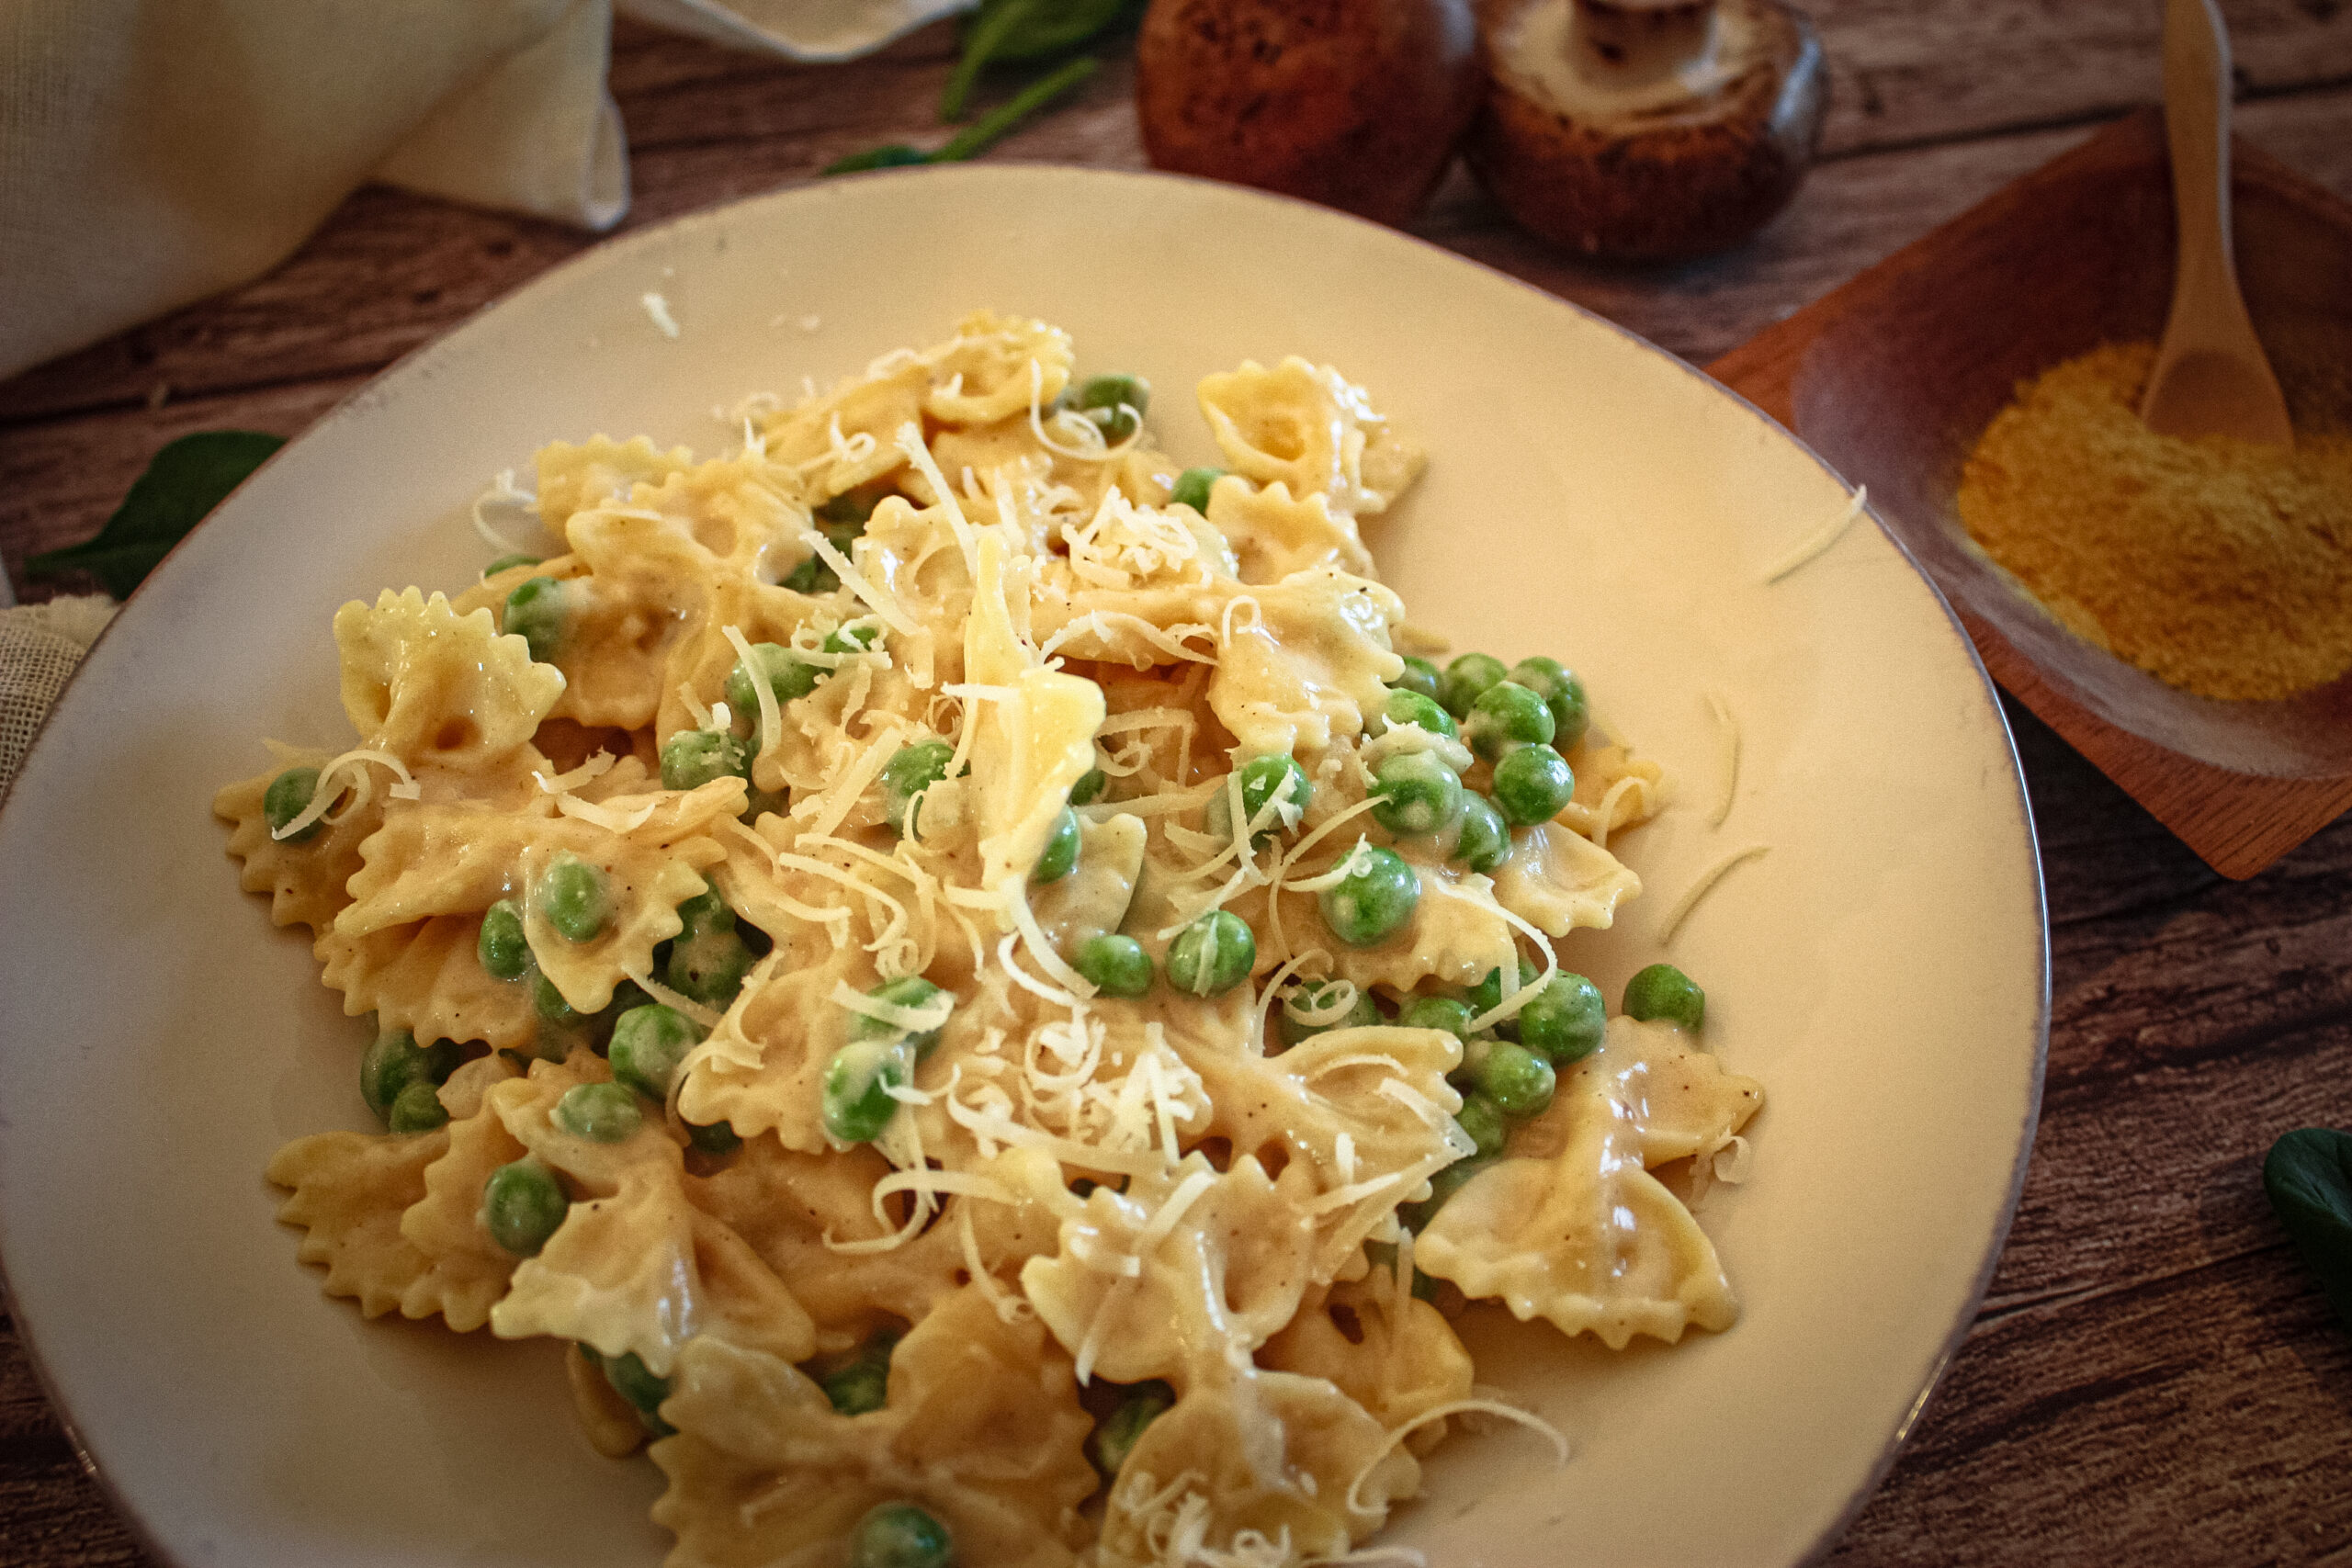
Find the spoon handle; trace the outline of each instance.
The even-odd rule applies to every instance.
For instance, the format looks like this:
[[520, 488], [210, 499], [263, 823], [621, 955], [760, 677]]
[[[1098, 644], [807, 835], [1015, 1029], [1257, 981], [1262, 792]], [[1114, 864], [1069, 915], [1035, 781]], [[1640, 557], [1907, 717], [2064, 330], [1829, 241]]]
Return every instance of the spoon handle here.
[[2213, 0], [2167, 0], [2164, 41], [2165, 117], [2176, 208], [2177, 292], [2190, 286], [2193, 273], [2202, 297], [2216, 284], [2232, 298], [2241, 298], [2232, 254], [2231, 197], [2228, 159], [2232, 103], [2230, 51], [2224, 25]]

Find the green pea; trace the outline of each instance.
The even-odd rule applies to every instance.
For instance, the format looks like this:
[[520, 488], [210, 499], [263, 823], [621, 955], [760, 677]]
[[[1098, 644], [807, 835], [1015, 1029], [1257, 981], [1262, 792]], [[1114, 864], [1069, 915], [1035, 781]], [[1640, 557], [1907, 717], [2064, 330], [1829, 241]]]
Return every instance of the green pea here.
[[1067, 796], [1068, 803], [1073, 807], [1089, 805], [1100, 798], [1107, 784], [1107, 773], [1099, 767], [1089, 771], [1073, 784]]
[[1478, 696], [1490, 687], [1506, 678], [1506, 668], [1499, 660], [1487, 654], [1472, 652], [1456, 657], [1447, 667], [1440, 700], [1447, 710], [1458, 718], [1466, 717]]
[[621, 1143], [634, 1136], [643, 1124], [643, 1115], [635, 1095], [616, 1081], [576, 1085], [560, 1097], [552, 1114], [554, 1122], [568, 1134], [597, 1143]]
[[836, 1412], [845, 1416], [855, 1416], [883, 1409], [887, 1404], [888, 1363], [860, 1359], [824, 1377], [820, 1385]]
[[845, 626], [827, 634], [823, 640], [822, 650], [831, 654], [845, 654], [870, 650], [881, 637], [883, 628], [877, 624], [868, 622]]
[[535, 1157], [527, 1156], [494, 1170], [486, 1181], [481, 1220], [495, 1242], [507, 1251], [520, 1257], [536, 1257], [564, 1222], [569, 1204], [553, 1173]]
[[892, 829], [904, 832], [907, 808], [921, 791], [944, 779], [955, 749], [944, 740], [932, 740], [903, 747], [895, 753], [882, 770], [883, 795], [886, 818]]
[[[288, 769], [275, 777], [266, 790], [263, 804], [264, 816], [274, 836], [311, 805], [319, 777], [319, 769], [305, 767]], [[303, 842], [316, 836], [325, 825], [322, 817], [277, 841], [288, 843]]]
[[925, 1510], [910, 1503], [896, 1502], [878, 1505], [865, 1515], [852, 1531], [845, 1568], [953, 1568], [955, 1555], [952, 1539], [945, 1526]]
[[1591, 1054], [1603, 1041], [1606, 1020], [1605, 1001], [1597, 986], [1584, 976], [1561, 971], [1515, 1016], [1521, 1043], [1559, 1065], [1572, 1064]]
[[1382, 1020], [1369, 990], [1357, 987], [1352, 1003], [1343, 1015], [1326, 1022], [1312, 1022], [1297, 1016], [1292, 1007], [1306, 1010], [1318, 1010], [1329, 1003], [1330, 991], [1340, 983], [1304, 981], [1279, 1010], [1280, 1031], [1285, 1045], [1295, 1046], [1308, 1038], [1335, 1029], [1375, 1025]]
[[782, 579], [781, 586], [797, 592], [812, 595], [833, 592], [841, 586], [837, 574], [814, 550]]
[[1464, 1185], [1491, 1164], [1488, 1160], [1472, 1157], [1458, 1161], [1442, 1168], [1430, 1177], [1431, 1195], [1429, 1199], [1403, 1206], [1399, 1211], [1399, 1218], [1408, 1228], [1418, 1232], [1424, 1229], [1449, 1200]]
[[1383, 760], [1375, 773], [1374, 818], [1392, 833], [1404, 837], [1439, 833], [1452, 828], [1464, 812], [1465, 793], [1458, 775], [1441, 759], [1429, 751], [1395, 754]]
[[820, 1117], [831, 1135], [847, 1144], [869, 1142], [879, 1135], [896, 1114], [899, 1103], [888, 1092], [891, 1088], [902, 1087], [910, 1079], [914, 1053], [904, 1040], [856, 1039], [840, 1048], [828, 1064], [820, 1086]]
[[1465, 739], [1474, 751], [1489, 761], [1497, 761], [1520, 746], [1547, 744], [1553, 738], [1555, 725], [1549, 708], [1538, 694], [1507, 680], [1492, 684], [1476, 699], [1465, 723]]
[[1442, 1030], [1460, 1039], [1467, 1038], [1473, 1012], [1468, 1004], [1455, 998], [1433, 996], [1419, 998], [1407, 1007], [1397, 1021], [1399, 1027]]
[[1627, 983], [1623, 995], [1623, 1012], [1638, 1021], [1665, 1021], [1696, 1032], [1703, 1026], [1705, 994], [1688, 976], [1671, 964], [1657, 964], [1641, 970]]
[[1483, 1093], [1474, 1092], [1465, 1097], [1462, 1108], [1455, 1115], [1456, 1122], [1473, 1142], [1476, 1157], [1490, 1157], [1502, 1152], [1508, 1131], [1504, 1112], [1495, 1100]]
[[661, 1103], [666, 1103], [679, 1064], [703, 1036], [694, 1022], [674, 1010], [660, 1004], [647, 1004], [624, 1011], [615, 1022], [608, 1053], [616, 1083]]
[[1552, 743], [1564, 752], [1574, 748], [1582, 739], [1589, 726], [1589, 705], [1585, 688], [1580, 679], [1555, 660], [1537, 655], [1521, 660], [1508, 674], [1509, 681], [1536, 693], [1544, 701], [1554, 719], [1555, 728]]
[[1089, 378], [1065, 398], [1069, 405], [1086, 414], [1102, 429], [1106, 440], [1114, 444], [1125, 440], [1136, 433], [1149, 406], [1150, 392], [1149, 384], [1141, 378], [1126, 375], [1103, 375]]
[[495, 901], [483, 916], [477, 942], [478, 958], [485, 973], [497, 979], [508, 982], [521, 978], [530, 966], [533, 958], [526, 940], [520, 907], [509, 898]]
[[1246, 922], [1231, 912], [1220, 909], [1196, 919], [1176, 937], [1166, 956], [1168, 981], [1176, 989], [1201, 998], [1220, 995], [1246, 978], [1254, 965], [1256, 955], [1254, 935]]
[[564, 583], [548, 576], [533, 576], [511, 591], [503, 609], [502, 629], [505, 634], [524, 636], [534, 661], [552, 662], [565, 641], [569, 611], [569, 592]]
[[1400, 688], [1391, 690], [1381, 709], [1367, 727], [1368, 733], [1376, 736], [1391, 726], [1411, 724], [1435, 734], [1452, 738], [1459, 734], [1455, 720], [1435, 701], [1419, 692]]
[[481, 580], [486, 580], [518, 567], [541, 564], [542, 558], [526, 554], [516, 553], [502, 557], [486, 566], [481, 573]]
[[1464, 811], [1450, 860], [1465, 864], [1473, 872], [1486, 874], [1495, 871], [1509, 858], [1512, 848], [1509, 824], [1486, 796], [1464, 790]]
[[612, 913], [607, 877], [603, 871], [567, 852], [559, 854], [540, 877], [537, 897], [547, 921], [559, 934], [574, 942], [589, 942], [604, 931]]
[[446, 1124], [450, 1117], [439, 1099], [435, 1083], [421, 1079], [408, 1083], [393, 1100], [387, 1117], [388, 1129], [395, 1134], [412, 1134], [428, 1132]]
[[743, 740], [726, 731], [695, 729], [676, 731], [661, 748], [660, 762], [662, 785], [671, 790], [691, 790], [722, 777], [748, 778], [749, 764], [748, 748]]
[[1407, 655], [1403, 657], [1404, 670], [1398, 678], [1390, 683], [1395, 689], [1411, 692], [1435, 702], [1440, 700], [1443, 687], [1443, 677], [1438, 667], [1429, 660], [1416, 656]]
[[1118, 934], [1097, 934], [1081, 942], [1075, 955], [1073, 967], [1104, 995], [1120, 998], [1140, 997], [1149, 990], [1155, 975], [1151, 958], [1136, 939]]
[[[1291, 831], [1311, 800], [1312, 786], [1301, 765], [1288, 753], [1255, 755], [1239, 767], [1243, 813], [1250, 823], [1267, 822], [1263, 831], [1279, 834]], [[1269, 803], [1279, 800], [1281, 804], [1270, 819], [1265, 814]]]
[[1576, 779], [1566, 762], [1550, 747], [1526, 746], [1510, 753], [1495, 765], [1492, 787], [1493, 803], [1512, 826], [1532, 826], [1551, 820], [1571, 801]]
[[1128, 1387], [1108, 1416], [1099, 1423], [1088, 1442], [1089, 1456], [1105, 1478], [1115, 1478], [1131, 1452], [1150, 1424], [1174, 1405], [1173, 1390], [1164, 1382], [1155, 1380]]
[[537, 1017], [546, 1023], [566, 1029], [586, 1027], [592, 1020], [573, 1009], [552, 981], [541, 971], [535, 976], [533, 989], [534, 1007]]
[[[929, 1056], [938, 1044], [944, 1025], [912, 1033], [869, 1015], [858, 1014], [852, 1026], [853, 1041], [904, 1039], [917, 1061]], [[945, 994], [939, 986], [921, 977], [910, 976], [885, 982], [867, 992], [872, 999], [899, 1008], [928, 1009]]]
[[826, 522], [837, 525], [855, 525], [861, 532], [886, 491], [868, 487], [845, 491], [831, 497], [817, 508], [817, 515]]
[[1372, 849], [1354, 855], [1354, 863], [1343, 877], [1320, 891], [1319, 903], [1325, 923], [1340, 941], [1357, 948], [1374, 945], [1411, 922], [1421, 893], [1418, 874], [1410, 864], [1390, 849]]
[[725, 1156], [741, 1148], [743, 1141], [729, 1122], [721, 1121], [706, 1124], [686, 1123], [689, 1144], [698, 1152], [711, 1156]]
[[1057, 816], [1033, 870], [1031, 880], [1037, 885], [1050, 884], [1069, 875], [1076, 869], [1081, 847], [1081, 833], [1075, 811], [1066, 805]]
[[659, 1416], [660, 1407], [672, 1392], [670, 1381], [654, 1375], [638, 1353], [631, 1351], [614, 1357], [597, 1357], [608, 1384], [638, 1412], [655, 1437], [673, 1435], [675, 1429]]
[[445, 1039], [421, 1049], [411, 1031], [399, 1029], [380, 1032], [361, 1057], [360, 1085], [363, 1100], [379, 1118], [389, 1118], [401, 1093], [414, 1083], [436, 1086], [446, 1081], [463, 1057], [458, 1043]]
[[[809, 694], [828, 672], [803, 660], [788, 648], [770, 641], [752, 645], [752, 651], [778, 706]], [[733, 715], [757, 726], [759, 716], [758, 699], [752, 673], [740, 658], [729, 672], [724, 688], [726, 700]]]
[[732, 1002], [755, 958], [737, 931], [735, 917], [712, 888], [677, 907], [684, 928], [673, 942], [663, 976], [665, 985], [696, 1001], [722, 1010]]
[[1499, 1040], [1487, 1050], [1477, 1072], [1478, 1089], [1504, 1113], [1514, 1118], [1531, 1116], [1542, 1111], [1551, 1103], [1556, 1086], [1555, 1071], [1548, 1061], [1517, 1043]]
[[1224, 477], [1225, 470], [1213, 467], [1195, 467], [1185, 470], [1180, 475], [1171, 491], [1170, 503], [1189, 506], [1204, 516], [1212, 488], [1217, 479]]
[[1504, 999], [1532, 982], [1541, 972], [1541, 967], [1521, 958], [1518, 964], [1519, 979], [1506, 991], [1502, 971], [1498, 968], [1490, 970], [1465, 991], [1465, 1000], [1475, 1015], [1483, 1015], [1499, 1006]]

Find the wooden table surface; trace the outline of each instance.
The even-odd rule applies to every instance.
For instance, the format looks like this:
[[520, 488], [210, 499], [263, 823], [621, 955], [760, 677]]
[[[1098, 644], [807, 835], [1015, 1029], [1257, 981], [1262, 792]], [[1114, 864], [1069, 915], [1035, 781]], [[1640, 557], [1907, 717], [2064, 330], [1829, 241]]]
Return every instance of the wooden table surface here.
[[[2052, 1026], [2041, 1132], [2007, 1251], [1976, 1324], [1891, 1473], [1829, 1560], [1839, 1564], [2352, 1563], [2352, 1336], [2330, 1317], [2260, 1193], [2260, 1158], [2278, 1134], [2306, 1123], [2352, 1124], [2352, 818], [2249, 883], [2223, 882], [2021, 709], [2010, 706], [2041, 840], [2052, 936]], [[2158, 91], [2156, 0], [1813, 0], [1835, 82], [1824, 159], [1789, 212], [1736, 254], [1665, 271], [1611, 271], [1566, 261], [1516, 232], [1459, 173], [1439, 192], [1419, 231], [1607, 315], [1697, 363], [1714, 357]], [[0, 556], [21, 595], [26, 555], [90, 535], [162, 442], [191, 430], [233, 426], [295, 434], [399, 356], [592, 242], [564, 229], [370, 187], [355, 194], [294, 257], [252, 284], [0, 384]], [[935, 27], [853, 66], [797, 68], [623, 25], [611, 78], [630, 136], [636, 225], [805, 179], [836, 156], [885, 141], [939, 141], [931, 109], [953, 58], [953, 30]], [[2344, 0], [2223, 0], [2238, 59], [2241, 133], [2339, 193], [2352, 197], [2352, 6]], [[0, 1324], [0, 1568], [147, 1562], [74, 1455], [16, 1343]], [[1142, 166], [1124, 61], [991, 154], [1012, 160]]]

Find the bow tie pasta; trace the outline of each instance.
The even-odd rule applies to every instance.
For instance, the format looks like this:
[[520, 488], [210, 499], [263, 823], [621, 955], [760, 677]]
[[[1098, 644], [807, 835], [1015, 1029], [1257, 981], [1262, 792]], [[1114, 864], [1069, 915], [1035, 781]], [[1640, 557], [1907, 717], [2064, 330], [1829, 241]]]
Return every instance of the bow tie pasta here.
[[1078, 378], [1070, 341], [1046, 323], [978, 313], [928, 353], [901, 352], [790, 410], [753, 402], [741, 449], [715, 459], [600, 436], [539, 455], [535, 506], [564, 554], [501, 563], [464, 593], [387, 592], [334, 617], [350, 747], [294, 751], [216, 798], [247, 889], [311, 932], [325, 981], [377, 1025], [359, 1088], [386, 1131], [300, 1138], [268, 1168], [329, 1293], [467, 1332], [563, 1338], [584, 1433], [606, 1455], [650, 1445], [676, 1568], [790, 1562], [873, 1567], [1290, 1564], [1352, 1551], [1419, 1489], [1419, 1460], [1458, 1417], [1519, 1413], [1481, 1396], [1453, 1321], [1481, 1301], [1611, 1345], [1731, 1325], [1736, 1300], [1682, 1193], [1736, 1173], [1762, 1090], [1701, 1048], [1703, 994], [1664, 964], [1635, 977], [1618, 1019], [1556, 949], [1642, 890], [1617, 836], [1660, 808], [1661, 773], [1589, 724], [1582, 682], [1552, 658], [1410, 658], [1358, 527], [1411, 487], [1422, 457], [1339, 371], [1295, 359], [1208, 377], [1198, 401], [1225, 468], [1180, 469], [1150, 442], [1148, 386], [1131, 375]]

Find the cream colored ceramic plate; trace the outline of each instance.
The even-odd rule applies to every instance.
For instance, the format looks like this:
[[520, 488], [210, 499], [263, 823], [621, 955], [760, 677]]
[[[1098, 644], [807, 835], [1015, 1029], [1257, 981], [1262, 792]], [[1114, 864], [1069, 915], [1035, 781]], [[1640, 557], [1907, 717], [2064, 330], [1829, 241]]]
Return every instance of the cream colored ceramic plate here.
[[[1703, 1205], [1746, 1314], [1731, 1332], [1615, 1354], [1487, 1315], [1466, 1329], [1483, 1371], [1575, 1435], [1573, 1464], [1510, 1432], [1449, 1443], [1391, 1535], [1448, 1567], [1792, 1564], [1823, 1547], [1866, 1495], [1972, 1314], [2005, 1231], [2033, 1128], [2044, 1041], [2045, 927], [2027, 806], [2001, 715], [1967, 644], [1931, 590], [1867, 523], [1776, 587], [1761, 570], [1845, 504], [1842, 485], [1776, 426], [1676, 360], [1556, 301], [1391, 231], [1252, 192], [1155, 177], [1006, 167], [894, 173], [767, 197], [609, 244], [555, 273], [377, 381], [273, 461], [164, 566], [91, 656], [1, 815], [0, 1235], [18, 1312], [65, 1410], [119, 1497], [170, 1560], [195, 1565], [653, 1564], [665, 1539], [644, 1520], [657, 1472], [596, 1458], [571, 1428], [556, 1348], [379, 1320], [322, 1298], [259, 1172], [283, 1138], [365, 1122], [353, 1067], [363, 1030], [319, 984], [307, 948], [240, 892], [207, 803], [215, 784], [264, 766], [259, 736], [340, 746], [330, 615], [381, 584], [462, 585], [489, 556], [460, 514], [485, 479], [549, 438], [635, 432], [718, 448], [716, 406], [852, 371], [888, 347], [932, 341], [977, 305], [1046, 316], [1073, 332], [1087, 368], [1141, 371], [1161, 389], [1153, 421], [1178, 457], [1213, 456], [1186, 389], [1206, 371], [1295, 352], [1341, 366], [1430, 451], [1430, 477], [1372, 540], [1418, 621], [1508, 658], [1549, 651], [1584, 671], [1607, 725], [1673, 769], [1679, 804], [1622, 844], [1649, 886], [1612, 931], [1569, 951], [1609, 990], [1663, 952], [1707, 986], [1713, 1048], [1768, 1086], [1752, 1181]], [[1720, 830], [1707, 825], [1722, 776], [1705, 693], [1726, 699], [1743, 735], [1736, 802]], [[1663, 914], [1702, 868], [1751, 843], [1771, 852], [1734, 871], [1662, 951]], [[662, 294], [681, 334], [656, 330], [647, 294]]]

